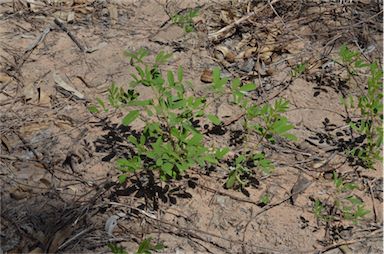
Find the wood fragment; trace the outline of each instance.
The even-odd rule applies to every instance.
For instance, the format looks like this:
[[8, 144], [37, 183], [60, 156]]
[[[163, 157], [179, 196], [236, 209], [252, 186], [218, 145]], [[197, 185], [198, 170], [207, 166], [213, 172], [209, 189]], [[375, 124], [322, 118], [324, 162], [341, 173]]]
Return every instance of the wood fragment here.
[[51, 26], [47, 26], [42, 33], [35, 39], [33, 43], [28, 46], [24, 51], [24, 54], [28, 53], [29, 51], [33, 51], [45, 38], [51, 30]]
[[[15, 67], [15, 71], [18, 72], [32, 53], [36, 47], [40, 44], [51, 30], [51, 28], [49, 25], [48, 27], [44, 29], [44, 30], [28, 47], [24, 50], [23, 54], [19, 59], [17, 62], [17, 66]], [[2, 90], [4, 89], [3, 87]]]
[[86, 52], [86, 50], [81, 44], [77, 38], [72, 34], [58, 18], [55, 18], [54, 21], [55, 24], [67, 34], [70, 38], [82, 52]]

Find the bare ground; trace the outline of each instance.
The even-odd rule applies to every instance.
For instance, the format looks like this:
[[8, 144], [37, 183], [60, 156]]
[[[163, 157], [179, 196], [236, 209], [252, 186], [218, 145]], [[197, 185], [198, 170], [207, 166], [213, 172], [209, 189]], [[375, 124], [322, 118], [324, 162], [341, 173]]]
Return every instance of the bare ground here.
[[[382, 6], [374, 1], [326, 2], [272, 1], [273, 5], [256, 1], [213, 2], [209, 1], [52, 1], [51, 5], [40, 1], [16, 1], [0, 1], [0, 61], [2, 70], [0, 74], [1, 152], [0, 156], [1, 182], [1, 253], [82, 252], [109, 253], [108, 243], [116, 243], [132, 253], [141, 241], [150, 236], [157, 242], [164, 242], [168, 253], [382, 253], [382, 165], [378, 163], [375, 170], [368, 170], [346, 159], [341, 149], [349, 137], [345, 132], [341, 141], [338, 133], [346, 126], [346, 113], [338, 98], [343, 95], [360, 95], [365, 83], [346, 82], [345, 71], [330, 60], [337, 59], [338, 48], [344, 43], [364, 53], [367, 59], [381, 61], [382, 47]], [[282, 141], [274, 145], [265, 144], [265, 152], [275, 163], [275, 169], [271, 175], [259, 174], [254, 185], [242, 192], [223, 188], [226, 172], [216, 169], [211, 171], [193, 170], [179, 181], [139, 183], [131, 177], [125, 186], [117, 184], [118, 173], [113, 162], [127, 153], [127, 136], [132, 130], [119, 125], [124, 112], [119, 110], [93, 116], [86, 108], [98, 98], [105, 98], [107, 90], [112, 82], [128, 88], [132, 67], [124, 55], [125, 51], [147, 47], [153, 56], [161, 50], [174, 53], [168, 68], [184, 67], [186, 78], [192, 81], [195, 91], [205, 91], [209, 85], [200, 81], [203, 71], [220, 65], [224, 75], [257, 83], [259, 88], [251, 95], [256, 104], [282, 97], [287, 99], [291, 105], [287, 116], [294, 125], [298, 142]], [[327, 200], [335, 189], [331, 176], [334, 171], [359, 185], [355, 193], [371, 212], [357, 225], [343, 219], [326, 223], [313, 216], [313, 203], [315, 199]], [[243, 145], [235, 137], [242, 130], [237, 121], [233, 121], [220, 132], [211, 132], [206, 142], [232, 146], [234, 151]], [[200, 16], [195, 20], [197, 31], [188, 34], [168, 20], [173, 14], [195, 7], [200, 7]], [[237, 113], [224, 102], [213, 109], [222, 117], [234, 117]], [[290, 203], [293, 186], [303, 177], [310, 184]], [[299, 77], [292, 77], [291, 71], [299, 62], [309, 65], [308, 71]], [[117, 216], [117, 225], [110, 236], [104, 226], [112, 216]], [[263, 207], [258, 200], [267, 192], [272, 202]], [[243, 22], [232, 28], [231, 23], [248, 16]], [[64, 20], [62, 27], [54, 23], [54, 17]], [[75, 93], [63, 88], [62, 83], [71, 85]], [[215, 33], [224, 27], [229, 27], [226, 33]], [[323, 161], [328, 162], [319, 168], [314, 166]], [[235, 58], [227, 54], [224, 50], [231, 50]]]

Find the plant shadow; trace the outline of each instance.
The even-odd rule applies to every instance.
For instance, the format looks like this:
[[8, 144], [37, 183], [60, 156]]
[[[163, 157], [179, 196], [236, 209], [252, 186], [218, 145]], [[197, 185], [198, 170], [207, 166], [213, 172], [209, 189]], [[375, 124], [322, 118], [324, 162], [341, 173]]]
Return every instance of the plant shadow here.
[[[307, 140], [310, 144], [315, 145], [312, 141], [318, 142], [320, 144], [326, 144], [334, 147], [333, 151], [337, 151], [346, 154], [347, 158], [347, 161], [350, 166], [359, 166], [366, 167], [365, 163], [356, 155], [360, 150], [364, 150], [366, 145], [366, 136], [364, 135], [356, 134], [348, 125], [343, 128], [339, 127], [331, 122], [326, 116], [322, 122], [323, 126], [322, 129], [325, 131], [317, 131], [309, 130], [315, 134], [307, 138]], [[353, 150], [352, 149], [356, 149], [354, 153], [348, 152]], [[348, 124], [349, 120], [344, 121]], [[355, 124], [359, 124], [358, 120]]]
[[[188, 188], [195, 188], [197, 185], [197, 178], [185, 175], [174, 180], [161, 181], [157, 171], [147, 170], [142, 170], [142, 171], [129, 176], [124, 183], [116, 185], [109, 198], [112, 200], [117, 202], [119, 196], [131, 196], [139, 199], [144, 198], [146, 207], [157, 211], [160, 202], [175, 205], [178, 198], [186, 199], [187, 198], [192, 198], [192, 194], [188, 192]], [[141, 137], [141, 132], [138, 132], [128, 127], [109, 122], [104, 119], [95, 124], [107, 133], [102, 135], [94, 141], [96, 152], [101, 153], [107, 153], [101, 160], [108, 162], [115, 158], [130, 158], [136, 154], [132, 145], [129, 144], [128, 137], [132, 135], [137, 138]], [[152, 163], [147, 158], [143, 158], [144, 162], [148, 164]], [[142, 209], [144, 207], [137, 207]]]

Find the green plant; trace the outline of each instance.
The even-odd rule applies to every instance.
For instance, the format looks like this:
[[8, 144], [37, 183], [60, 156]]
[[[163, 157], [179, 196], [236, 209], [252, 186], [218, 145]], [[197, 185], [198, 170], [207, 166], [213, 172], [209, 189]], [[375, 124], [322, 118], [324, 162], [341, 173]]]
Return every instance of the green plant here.
[[[163, 243], [160, 243], [152, 244], [152, 238], [148, 237], [150, 238], [145, 239], [140, 243], [138, 248], [135, 254], [151, 254], [153, 250], [154, 251], [160, 251], [164, 249], [165, 247]], [[112, 253], [117, 254], [128, 254], [123, 247], [117, 245], [112, 243], [109, 243], [107, 246], [110, 248]]]
[[328, 214], [326, 207], [324, 206], [320, 200], [315, 200], [313, 208], [313, 212], [316, 218], [323, 221], [327, 222], [332, 221], [334, 220], [334, 216]]
[[356, 224], [360, 220], [371, 211], [365, 209], [363, 201], [352, 193], [357, 187], [356, 183], [351, 182], [347, 182], [342, 178], [338, 176], [336, 172], [333, 173], [333, 181], [335, 188], [335, 192], [330, 195], [333, 197], [333, 203], [332, 205], [333, 209], [328, 209], [324, 206], [320, 200], [315, 200], [313, 210], [314, 213], [317, 218], [327, 222], [334, 221], [338, 214], [339, 219], [349, 220]]
[[251, 153], [244, 155], [240, 155], [235, 158], [234, 163], [235, 165], [229, 168], [230, 170], [228, 177], [226, 181], [226, 188], [233, 188], [237, 184], [240, 188], [244, 188], [248, 183], [249, 177], [253, 175], [252, 168], [258, 168], [262, 170], [266, 173], [269, 173], [273, 167], [272, 162], [266, 159], [264, 153], [254, 153], [252, 154]]
[[260, 198], [259, 203], [263, 205], [266, 205], [270, 203], [270, 196], [267, 194], [263, 194]]
[[151, 254], [153, 250], [154, 251], [160, 251], [164, 249], [165, 247], [163, 243], [156, 243], [154, 246], [152, 243], [152, 238], [148, 238], [144, 240], [140, 243], [138, 249], [135, 254]]
[[[227, 89], [228, 78], [222, 77], [218, 68], [213, 69], [213, 79], [212, 90], [214, 99], [208, 104], [206, 97], [194, 95], [188, 87], [188, 83], [183, 80], [183, 70], [180, 66], [176, 72], [168, 70], [165, 75], [160, 69], [161, 65], [167, 62], [171, 55], [161, 52], [155, 57], [153, 64], [148, 64], [144, 60], [149, 54], [147, 50], [141, 49], [135, 52], [126, 52], [137, 73], [132, 73], [131, 88], [126, 91], [114, 84], [109, 88], [108, 101], [113, 108], [129, 107], [129, 112], [122, 118], [122, 125], [129, 126], [139, 118], [145, 120], [145, 125], [141, 133], [129, 136], [128, 140], [134, 152], [130, 157], [118, 159], [116, 163], [119, 170], [124, 173], [119, 177], [121, 183], [125, 182], [128, 173], [136, 173], [143, 170], [159, 171], [161, 180], [165, 180], [183, 175], [189, 169], [195, 167], [203, 168], [208, 165], [219, 165], [224, 168], [228, 168], [225, 164], [220, 162], [229, 151], [229, 147], [205, 147], [204, 142], [204, 135], [196, 122], [210, 122], [214, 125], [222, 125], [222, 120], [214, 114], [207, 113], [207, 108], [211, 103], [215, 103], [227, 96], [233, 106], [238, 107], [243, 111], [243, 126], [247, 140], [257, 137], [257, 142], [249, 142], [235, 158], [229, 170], [226, 184], [226, 188], [244, 187], [255, 173], [255, 169], [260, 169], [265, 173], [269, 173], [273, 168], [272, 162], [266, 158], [264, 153], [259, 150], [259, 145], [264, 141], [275, 143], [279, 137], [294, 140], [294, 136], [288, 132], [294, 127], [283, 114], [288, 108], [288, 102], [282, 99], [278, 99], [272, 104], [255, 105], [251, 99], [247, 97], [247, 93], [257, 88], [255, 84], [241, 84], [240, 79], [234, 79], [228, 94]], [[145, 86], [151, 89], [153, 98], [144, 100], [136, 89], [137, 86]], [[97, 99], [98, 105], [91, 105], [93, 113], [101, 108], [107, 111], [103, 101]]]
[[343, 218], [349, 220], [353, 221], [355, 223], [369, 213], [369, 210], [364, 210], [364, 204], [362, 200], [352, 193], [353, 190], [357, 188], [356, 184], [352, 182], [346, 182], [334, 172], [333, 175], [333, 181], [336, 188], [336, 195], [334, 204], [336, 208], [340, 210]]
[[307, 67], [305, 63], [301, 63], [297, 65], [291, 72], [291, 76], [293, 77], [297, 77], [304, 73], [305, 72]]
[[[196, 119], [207, 118], [215, 122], [218, 117], [205, 113], [206, 101], [205, 97], [197, 97], [193, 95], [187, 95], [186, 87], [183, 78], [183, 69], [179, 67], [176, 74], [169, 70], [164, 78], [163, 73], [159, 70], [159, 66], [167, 61], [171, 55], [161, 52], [155, 57], [155, 63], [152, 65], [144, 63], [143, 59], [149, 54], [142, 49], [136, 52], [128, 52], [127, 54], [131, 59], [131, 63], [138, 72], [131, 74], [133, 80], [130, 85], [134, 88], [141, 85], [151, 88], [153, 95], [152, 99], [141, 100], [138, 92], [131, 88], [125, 93], [122, 88], [118, 88], [113, 84], [109, 90], [109, 104], [116, 108], [123, 106], [137, 107], [124, 116], [121, 123], [126, 126], [130, 125], [138, 118], [144, 119], [146, 123], [142, 133], [136, 136], [129, 136], [128, 140], [136, 152], [129, 158], [122, 158], [117, 160], [117, 166], [123, 172], [135, 173], [142, 170], [159, 170], [161, 179], [176, 178], [190, 168], [198, 166], [203, 167], [209, 164], [216, 164], [230, 149], [210, 149], [203, 144], [204, 137], [200, 130], [193, 124]], [[120, 175], [120, 181], [125, 182], [126, 174]]]
[[199, 10], [197, 9], [193, 9], [188, 11], [184, 14], [177, 14], [171, 17], [172, 22], [175, 24], [176, 24], [185, 30], [185, 32], [190, 33], [188, 32], [193, 32], [195, 29], [193, 21], [193, 18], [198, 16], [199, 14]]
[[383, 125], [383, 72], [377, 63], [368, 63], [361, 57], [359, 52], [350, 50], [346, 45], [342, 45], [339, 54], [344, 65], [347, 69], [349, 76], [352, 77], [359, 76], [359, 72], [363, 71], [368, 69], [369, 73], [366, 92], [365, 93], [357, 97], [357, 104], [351, 95], [348, 100], [343, 98], [342, 102], [346, 108], [358, 109], [360, 113], [360, 119], [356, 121], [349, 120], [349, 124], [351, 129], [364, 138], [364, 142], [352, 148], [348, 149], [347, 153], [349, 156], [356, 157], [362, 162], [362, 165], [368, 168], [373, 168], [374, 162], [382, 160], [383, 130], [382, 123]]
[[123, 247], [117, 245], [113, 243], [110, 243], [106, 245], [111, 249], [111, 251], [112, 253], [117, 254], [128, 254]]
[[[288, 132], [294, 128], [294, 127], [283, 114], [288, 110], [288, 102], [283, 99], [278, 99], [273, 103], [267, 103], [260, 105], [255, 104], [246, 94], [256, 89], [256, 85], [252, 83], [242, 84], [240, 79], [233, 79], [230, 88], [231, 103], [239, 108], [243, 113], [242, 123], [244, 131], [244, 140], [248, 143], [244, 147], [243, 152], [236, 157], [234, 161], [234, 165], [230, 168], [229, 176], [226, 182], [226, 187], [231, 188], [238, 186], [242, 189], [247, 183], [247, 179], [254, 174], [253, 168], [261, 169], [266, 175], [273, 169], [273, 165], [271, 161], [266, 158], [264, 153], [259, 151], [261, 142], [265, 141], [273, 143], [280, 137], [290, 140], [296, 140], [295, 136]], [[213, 89], [218, 99], [227, 93], [225, 92], [228, 79], [220, 77], [220, 69], [213, 69]], [[250, 142], [255, 136], [258, 140]]]

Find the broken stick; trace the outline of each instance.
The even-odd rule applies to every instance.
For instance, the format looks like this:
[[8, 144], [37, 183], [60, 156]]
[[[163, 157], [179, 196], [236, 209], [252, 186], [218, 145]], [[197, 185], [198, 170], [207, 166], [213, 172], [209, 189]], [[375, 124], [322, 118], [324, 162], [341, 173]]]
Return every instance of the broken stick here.
[[65, 26], [58, 18], [55, 18], [54, 21], [55, 24], [67, 34], [70, 38], [77, 46], [82, 52], [88, 52], [85, 49], [78, 40]]

